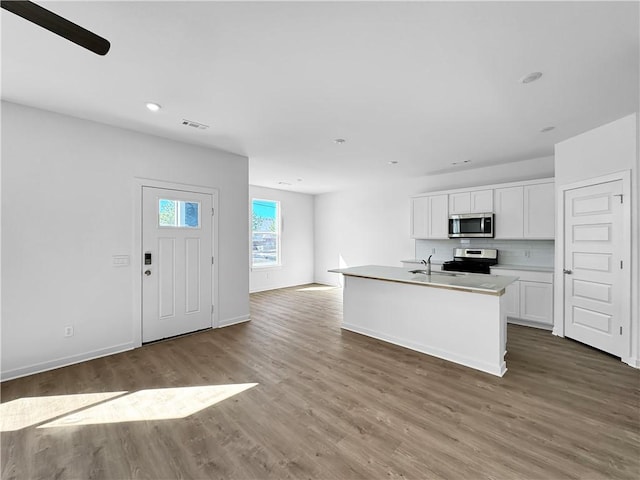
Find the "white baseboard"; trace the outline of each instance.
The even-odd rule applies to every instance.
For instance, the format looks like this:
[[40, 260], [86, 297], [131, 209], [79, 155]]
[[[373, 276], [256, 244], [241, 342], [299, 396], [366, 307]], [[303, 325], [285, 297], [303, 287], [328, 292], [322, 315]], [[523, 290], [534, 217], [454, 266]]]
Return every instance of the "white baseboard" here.
[[540, 323], [519, 319], [508, 317], [507, 321], [509, 325], [512, 324], [534, 328], [551, 331], [553, 330], [553, 326], [551, 325]]
[[220, 328], [238, 324], [250, 321], [250, 315], [246, 315], [240, 316], [222, 320], [219, 323], [217, 328]]
[[21, 367], [6, 371], [0, 372], [0, 381], [5, 381], [50, 370], [63, 367], [98, 358], [130, 350], [139, 346], [131, 342], [126, 343], [79, 354]]
[[254, 289], [250, 289], [250, 293], [256, 293], [266, 291], [274, 290], [278, 289], [287, 288], [317, 283], [311, 280], [310, 281], [301, 283], [295, 282], [296, 283], [276, 284], [259, 287]]
[[629, 357], [627, 358], [623, 358], [622, 361], [627, 364], [634, 368], [639, 369], [640, 369], [640, 358], [637, 358]]

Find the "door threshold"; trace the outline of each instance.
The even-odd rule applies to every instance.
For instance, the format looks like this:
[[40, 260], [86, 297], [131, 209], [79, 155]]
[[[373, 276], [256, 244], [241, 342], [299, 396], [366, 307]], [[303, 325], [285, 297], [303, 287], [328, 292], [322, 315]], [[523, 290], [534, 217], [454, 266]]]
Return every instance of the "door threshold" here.
[[156, 340], [154, 340], [147, 342], [143, 342], [142, 345], [144, 346], [177, 339], [184, 337], [189, 336], [200, 333], [210, 330], [213, 330], [213, 327], [207, 327], [207, 328], [181, 334]]

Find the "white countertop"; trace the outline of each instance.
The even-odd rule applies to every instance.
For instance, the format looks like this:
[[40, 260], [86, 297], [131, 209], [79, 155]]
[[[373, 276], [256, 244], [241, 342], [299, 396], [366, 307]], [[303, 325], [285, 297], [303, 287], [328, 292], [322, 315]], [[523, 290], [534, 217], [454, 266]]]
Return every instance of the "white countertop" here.
[[519, 277], [485, 274], [458, 273], [451, 275], [434, 271], [431, 275], [410, 273], [406, 268], [374, 265], [368, 265], [339, 269], [332, 269], [327, 271], [334, 273], [340, 273], [346, 275], [387, 281], [391, 281], [432, 287], [454, 289], [469, 292], [502, 296], [506, 287], [518, 279]]
[[503, 269], [512, 270], [531, 271], [553, 273], [555, 268], [551, 267], [542, 266], [528, 265], [502, 264], [491, 265], [491, 269]]

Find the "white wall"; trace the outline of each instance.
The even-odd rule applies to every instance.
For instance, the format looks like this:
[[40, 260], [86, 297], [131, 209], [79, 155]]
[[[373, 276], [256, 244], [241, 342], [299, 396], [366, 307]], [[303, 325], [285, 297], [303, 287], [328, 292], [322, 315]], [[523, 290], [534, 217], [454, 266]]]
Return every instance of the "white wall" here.
[[255, 198], [280, 202], [282, 226], [281, 239], [281, 267], [252, 268], [250, 276], [250, 291], [253, 292], [312, 283], [314, 279], [314, 197], [311, 195], [255, 186], [249, 186], [250, 199]]
[[[219, 289], [218, 318], [222, 324], [247, 319], [249, 314], [248, 237], [248, 161], [245, 157], [189, 145], [10, 103], [2, 102], [2, 379], [9, 378], [135, 347], [141, 320], [133, 313], [137, 294], [133, 288], [135, 275], [141, 274], [136, 266], [111, 267], [111, 255], [128, 255], [134, 259], [134, 176], [216, 188], [219, 192]], [[74, 325], [75, 335], [69, 338], [62, 337], [64, 325]]]
[[[556, 145], [555, 152], [556, 186], [556, 198], [561, 198], [563, 187], [572, 183], [623, 171], [631, 171], [631, 296], [632, 342], [630, 363], [640, 368], [640, 330], [638, 302], [640, 260], [638, 239], [640, 232], [639, 217], [638, 184], [640, 180], [639, 153], [638, 142], [640, 134], [636, 113], [577, 136]], [[562, 248], [556, 248], [556, 298], [561, 297], [559, 287], [563, 281], [561, 272], [564, 262]], [[556, 302], [556, 319], [562, 317], [561, 302]], [[556, 218], [563, 219], [560, 203]]]
[[543, 157], [503, 165], [472, 169], [458, 172], [394, 181], [353, 190], [317, 195], [315, 205], [315, 278], [317, 282], [332, 285], [339, 285], [340, 275], [326, 272], [331, 268], [369, 264], [400, 265], [400, 260], [415, 258], [415, 241], [410, 238], [410, 195], [426, 192], [499, 183], [553, 177], [553, 157]]

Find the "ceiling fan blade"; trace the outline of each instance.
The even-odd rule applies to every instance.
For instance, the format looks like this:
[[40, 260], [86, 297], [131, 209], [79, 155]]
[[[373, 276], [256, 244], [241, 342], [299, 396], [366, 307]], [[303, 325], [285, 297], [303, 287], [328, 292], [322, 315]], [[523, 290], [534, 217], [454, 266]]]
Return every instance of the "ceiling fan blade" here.
[[8, 0], [1, 0], [1, 7], [62, 37], [99, 55], [104, 55], [110, 50], [110, 43], [109, 41], [58, 15], [30, 1]]

